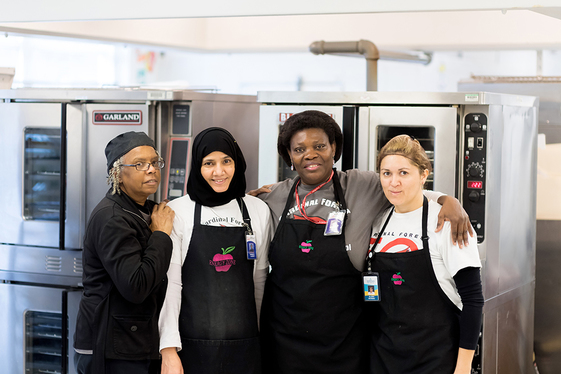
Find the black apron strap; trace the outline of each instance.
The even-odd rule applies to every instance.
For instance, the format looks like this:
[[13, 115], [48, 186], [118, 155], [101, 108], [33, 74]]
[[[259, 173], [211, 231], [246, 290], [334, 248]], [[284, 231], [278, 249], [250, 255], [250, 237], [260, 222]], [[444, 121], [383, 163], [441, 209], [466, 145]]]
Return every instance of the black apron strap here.
[[201, 223], [201, 204], [197, 203], [196, 203], [195, 207], [194, 218], [194, 226], [196, 227], [201, 226], [200, 221]]
[[366, 258], [368, 271], [371, 271], [371, 265], [375, 255], [375, 249], [377, 246], [381, 238], [381, 236], [390, 220], [393, 214], [395, 208], [393, 207], [392, 207], [389, 214], [380, 231], [378, 236], [375, 241], [372, 247], [368, 252]]
[[286, 217], [290, 208], [291, 204], [293, 200], [294, 194], [296, 190], [296, 187], [301, 178], [297, 177], [294, 181], [293, 185], [288, 195], [284, 210], [281, 216], [281, 221], [283, 221]]
[[[347, 211], [347, 207], [344, 195], [336, 169], [334, 169], [333, 179], [333, 183], [336, 201], [340, 210], [345, 212], [346, 215]], [[343, 225], [341, 230], [343, 231], [347, 220], [346, 219], [343, 221]]]
[[248, 232], [252, 233], [251, 221], [246, 204], [245, 203], [242, 198], [238, 198], [236, 199], [241, 210], [244, 222], [244, 225], [248, 231]]
[[428, 209], [428, 201], [427, 197], [423, 195], [423, 201], [422, 222], [422, 233], [423, 249], [425, 249], [429, 248], [429, 244], [428, 242], [429, 238], [427, 234]]

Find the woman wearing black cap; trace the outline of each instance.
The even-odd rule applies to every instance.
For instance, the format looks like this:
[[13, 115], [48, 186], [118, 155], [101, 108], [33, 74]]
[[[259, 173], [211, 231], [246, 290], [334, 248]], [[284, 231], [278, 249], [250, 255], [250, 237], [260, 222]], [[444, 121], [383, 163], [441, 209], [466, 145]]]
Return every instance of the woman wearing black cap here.
[[267, 205], [256, 198], [245, 195], [246, 184], [245, 175], [246, 164], [240, 148], [230, 133], [220, 128], [209, 128], [200, 133], [193, 141], [191, 168], [187, 188], [188, 195], [172, 201], [170, 205], [176, 213], [172, 235], [173, 253], [168, 276], [170, 281], [160, 319], [160, 345], [162, 356], [162, 373], [209, 373], [244, 374], [261, 373], [258, 331], [258, 317], [268, 266], [267, 248], [270, 237], [270, 213]]
[[156, 191], [160, 181], [160, 170], [164, 165], [156, 151], [152, 140], [143, 132], [128, 132], [118, 136], [109, 142], [105, 150], [111, 189], [92, 212], [85, 233], [83, 254], [83, 281], [84, 289], [78, 313], [74, 346], [76, 371], [80, 374], [148, 373], [151, 360], [159, 358], [157, 320], [166, 290], [166, 275], [172, 252], [171, 234], [174, 213], [165, 203], [157, 204], [147, 198]]

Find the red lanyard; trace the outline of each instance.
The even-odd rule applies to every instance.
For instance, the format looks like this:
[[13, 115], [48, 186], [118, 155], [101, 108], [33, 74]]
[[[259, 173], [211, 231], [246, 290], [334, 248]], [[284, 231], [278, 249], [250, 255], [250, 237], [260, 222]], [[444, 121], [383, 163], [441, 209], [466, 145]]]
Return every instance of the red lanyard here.
[[315, 188], [306, 195], [303, 200], [301, 205], [298, 193], [298, 186], [301, 180], [298, 180], [295, 190], [295, 197], [299, 211], [305, 219], [311, 222], [318, 224], [325, 224], [328, 222], [325, 220], [320, 218], [314, 217], [311, 218], [306, 215], [305, 210], [305, 206], [306, 198], [310, 195], [317, 191], [330, 181], [331, 181], [334, 173], [332, 169], [331, 175], [328, 180]]

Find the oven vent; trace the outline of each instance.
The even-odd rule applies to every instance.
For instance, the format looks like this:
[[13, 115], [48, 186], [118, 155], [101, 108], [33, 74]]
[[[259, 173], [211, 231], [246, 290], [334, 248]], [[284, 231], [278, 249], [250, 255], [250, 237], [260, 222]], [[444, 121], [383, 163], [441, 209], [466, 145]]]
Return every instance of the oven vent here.
[[59, 256], [46, 256], [45, 268], [47, 271], [54, 272], [61, 272], [62, 268], [62, 258]]
[[74, 273], [81, 274], [82, 274], [83, 270], [82, 262], [82, 258], [76, 258], [75, 256], [74, 261]]

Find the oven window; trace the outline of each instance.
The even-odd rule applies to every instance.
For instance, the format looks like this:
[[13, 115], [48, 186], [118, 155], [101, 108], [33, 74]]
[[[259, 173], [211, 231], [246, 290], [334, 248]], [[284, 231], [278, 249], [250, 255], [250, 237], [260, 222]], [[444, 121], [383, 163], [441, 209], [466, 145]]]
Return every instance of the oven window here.
[[46, 373], [62, 373], [62, 314], [49, 312], [27, 311], [25, 314], [25, 373], [33, 374]]
[[433, 190], [434, 182], [434, 147], [435, 131], [434, 127], [402, 126], [398, 126], [394, 125], [390, 126], [386, 126], [382, 125], [377, 127], [378, 131], [377, 136], [376, 152], [378, 153], [385, 144], [394, 137], [399, 135], [406, 134], [411, 136], [418, 140], [420, 144], [424, 149], [433, 169], [427, 178], [425, 188], [429, 190]]
[[58, 221], [60, 209], [60, 160], [61, 156], [60, 152], [61, 148], [60, 129], [54, 128], [25, 128], [24, 133], [24, 184], [23, 215], [25, 220], [37, 220]]

